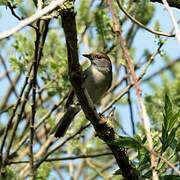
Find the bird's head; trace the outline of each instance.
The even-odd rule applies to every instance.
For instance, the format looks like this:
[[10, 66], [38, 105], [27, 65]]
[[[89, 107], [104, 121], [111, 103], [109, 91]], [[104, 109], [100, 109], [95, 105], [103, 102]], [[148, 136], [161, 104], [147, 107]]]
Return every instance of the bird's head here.
[[89, 54], [83, 54], [84, 57], [86, 57], [91, 61], [92, 65], [94, 65], [98, 67], [111, 67], [111, 61], [109, 57], [104, 53], [100, 52], [93, 52]]

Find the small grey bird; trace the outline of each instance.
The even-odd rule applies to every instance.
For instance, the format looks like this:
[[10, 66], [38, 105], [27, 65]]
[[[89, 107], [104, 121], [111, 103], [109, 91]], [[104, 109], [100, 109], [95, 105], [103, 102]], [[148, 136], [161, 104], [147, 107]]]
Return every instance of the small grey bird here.
[[[88, 58], [90, 60], [91, 64], [83, 73], [83, 77], [84, 81], [83, 84], [86, 88], [94, 104], [97, 104], [105, 93], [110, 88], [112, 81], [112, 66], [110, 58], [104, 53], [96, 52], [92, 52], [94, 53], [87, 54], [83, 54], [83, 56]], [[65, 106], [66, 110], [64, 114], [60, 120], [59, 121], [55, 128], [55, 137], [62, 137], [66, 132], [68, 128], [75, 116], [81, 109], [80, 105], [74, 91], [72, 89], [70, 92]]]

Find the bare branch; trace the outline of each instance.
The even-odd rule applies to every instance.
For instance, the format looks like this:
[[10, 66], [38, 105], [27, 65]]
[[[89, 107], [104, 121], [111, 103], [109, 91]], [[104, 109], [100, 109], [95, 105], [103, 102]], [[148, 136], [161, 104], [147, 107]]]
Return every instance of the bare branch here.
[[164, 36], [171, 37], [175, 37], [175, 35], [173, 34], [166, 33], [153, 30], [148, 28], [136, 19], [129, 14], [123, 7], [119, 1], [120, 0], [117, 0], [118, 4], [119, 7], [128, 18], [136, 24], [142, 28], [146, 30], [151, 33], [156, 34], [154, 35]]
[[[121, 46], [122, 50], [123, 57], [126, 61], [127, 66], [129, 71], [131, 75], [132, 81], [133, 81], [135, 85], [135, 89], [137, 98], [137, 103], [139, 108], [140, 114], [140, 115], [144, 128], [148, 144], [148, 148], [150, 151], [154, 151], [153, 148], [153, 143], [149, 125], [149, 120], [144, 103], [143, 104], [142, 94], [142, 90], [141, 90], [137, 75], [136, 75], [134, 67], [133, 62], [129, 53], [126, 42], [122, 35], [121, 30], [121, 26], [116, 15], [113, 7], [112, 0], [108, 0], [108, 3], [110, 7], [110, 11], [112, 15], [113, 24], [113, 28], [116, 35], [117, 40], [119, 40], [120, 48]], [[157, 165], [157, 163], [156, 156], [152, 153], [150, 154], [151, 160], [151, 165], [153, 176], [153, 180], [158, 180], [158, 176], [156, 171], [155, 169]], [[118, 6], [120, 7], [121, 5], [119, 1], [117, 0]]]
[[0, 55], [0, 58], [3, 66], [7, 75], [7, 77], [12, 87], [12, 89], [16, 97], [18, 97], [18, 94], [15, 88], [15, 86], [12, 80], [11, 79], [11, 78], [8, 72], [8, 69], [5, 62], [4, 58]]
[[178, 41], [178, 42], [180, 46], [180, 31], [178, 25], [176, 21], [176, 19], [171, 8], [170, 7], [167, 1], [166, 0], [162, 0], [162, 1], [170, 16], [172, 20], [173, 25], [175, 29], [176, 37]]
[[3, 39], [8, 37], [12, 35], [17, 32], [23, 28], [28, 25], [45, 15], [53, 10], [57, 7], [63, 4], [66, 0], [56, 0], [55, 2], [55, 0], [51, 2], [50, 5], [49, 5], [42, 9], [38, 11], [36, 11], [36, 13], [30, 17], [25, 19], [21, 21], [20, 21], [19, 25], [18, 25], [15, 27], [9, 30], [2, 33], [0, 33], [0, 39]]
[[168, 63], [167, 64], [167, 65], [158, 70], [152, 74], [142, 80], [142, 82], [145, 82], [150, 80], [156, 76], [162, 73], [166, 70], [167, 70], [173, 66], [178, 63], [180, 63], [180, 58], [177, 59]]
[[[59, 103], [54, 105], [50, 111], [41, 118], [37, 124], [36, 124], [34, 129], [37, 130], [45, 121], [46, 120], [47, 120], [54, 111], [63, 103], [67, 96], [67, 95], [60, 101], [59, 102]], [[25, 143], [28, 139], [28, 135], [25, 135], [22, 140], [21, 140], [17, 146], [17, 148], [15, 150], [16, 154], [20, 149]]]
[[1, 157], [3, 153], [3, 150], [5, 143], [9, 130], [10, 127], [15, 116], [15, 114], [19, 105], [20, 105], [22, 99], [21, 99], [23, 95], [25, 89], [28, 83], [29, 76], [31, 72], [32, 68], [32, 66], [30, 66], [30, 68], [28, 72], [28, 74], [25, 80], [22, 88], [18, 99], [17, 100], [16, 104], [14, 105], [12, 114], [9, 120], [7, 125], [3, 136], [2, 141], [0, 152]]
[[42, 157], [36, 164], [36, 168], [38, 168], [49, 156], [57, 150], [59, 149], [65, 144], [72, 139], [78, 135], [84, 130], [91, 125], [90, 124], [90, 123], [82, 127], [76, 132], [71, 136], [70, 136], [64, 140], [61, 144], [51, 150]]
[[[47, 162], [51, 162], [62, 161], [72, 160], [81, 159], [91, 158], [95, 158], [104, 156], [113, 155], [112, 152], [105, 152], [107, 153], [102, 153], [89, 155], [85, 155], [73, 156], [61, 158], [49, 158], [43, 161]], [[8, 164], [18, 164], [25, 163], [29, 163], [29, 161], [10, 161], [12, 162], [8, 162]]]

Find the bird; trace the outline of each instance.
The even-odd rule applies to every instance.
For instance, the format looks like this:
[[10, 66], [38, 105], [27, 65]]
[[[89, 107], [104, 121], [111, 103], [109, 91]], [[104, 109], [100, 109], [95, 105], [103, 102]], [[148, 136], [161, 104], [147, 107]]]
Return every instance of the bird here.
[[[88, 54], [84, 54], [82, 55], [90, 60], [90, 66], [82, 73], [83, 79], [83, 85], [86, 89], [93, 103], [96, 105], [99, 103], [103, 96], [108, 90], [111, 86], [112, 82], [112, 64], [110, 58], [105, 53], [101, 52], [93, 52]], [[73, 88], [71, 88], [65, 106], [65, 112], [64, 114], [55, 127], [55, 131], [54, 136], [57, 138], [63, 137], [65, 134], [67, 130], [77, 113], [79, 113], [81, 109], [80, 103], [79, 103]]]

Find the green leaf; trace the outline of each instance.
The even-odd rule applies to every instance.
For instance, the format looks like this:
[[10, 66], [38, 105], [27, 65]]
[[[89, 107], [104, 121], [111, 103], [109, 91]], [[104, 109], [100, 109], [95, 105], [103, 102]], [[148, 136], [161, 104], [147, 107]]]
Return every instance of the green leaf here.
[[131, 137], [121, 137], [123, 136], [120, 137], [112, 142], [110, 143], [121, 148], [126, 148], [124, 147], [128, 148], [142, 149], [140, 148], [142, 148], [142, 144], [138, 141], [135, 139]]
[[138, 152], [139, 165], [138, 163], [139, 167], [138, 169], [141, 171], [145, 169], [150, 167], [149, 160], [150, 162], [150, 157], [149, 152], [148, 154], [146, 149], [140, 149]]
[[176, 113], [174, 112], [173, 111], [173, 104], [172, 104], [170, 99], [166, 93], [165, 95], [165, 103], [163, 117], [164, 117], [163, 121], [162, 130], [162, 135], [161, 139], [162, 145], [161, 153], [165, 152], [166, 150], [169, 146], [174, 143], [174, 139], [176, 135], [177, 129], [178, 131], [179, 124], [175, 127], [174, 127], [176, 122], [177, 122], [180, 117], [180, 111]]
[[176, 120], [177, 122], [180, 117], [180, 111], [178, 112], [172, 116], [172, 117], [169, 121], [169, 129], [171, 130], [175, 124], [176, 122]]
[[52, 169], [52, 164], [50, 163], [44, 162], [46, 163], [42, 163], [42, 165], [40, 167], [39, 169], [38, 167], [37, 176], [36, 178], [39, 179], [48, 179], [48, 175], [49, 176]]
[[172, 116], [172, 104], [167, 94], [165, 94], [165, 108], [164, 106], [165, 113], [164, 124], [166, 129], [168, 130], [169, 126], [169, 121]]
[[180, 179], [179, 175], [163, 175], [165, 176], [161, 176], [160, 179], [161, 180], [180, 180]]
[[105, 10], [99, 7], [99, 10], [98, 8], [95, 14], [95, 23], [97, 27], [97, 32], [99, 41], [101, 42], [105, 49], [106, 48], [107, 48], [110, 43], [110, 42], [113, 38], [112, 29], [111, 30], [112, 24], [112, 23], [109, 17], [105, 11], [103, 11]]

